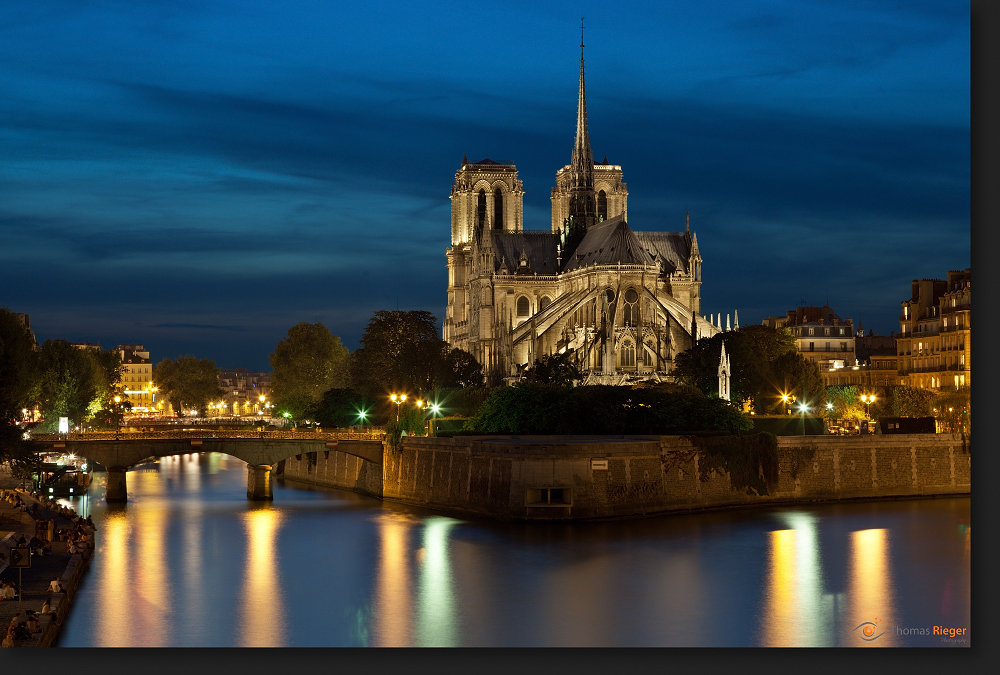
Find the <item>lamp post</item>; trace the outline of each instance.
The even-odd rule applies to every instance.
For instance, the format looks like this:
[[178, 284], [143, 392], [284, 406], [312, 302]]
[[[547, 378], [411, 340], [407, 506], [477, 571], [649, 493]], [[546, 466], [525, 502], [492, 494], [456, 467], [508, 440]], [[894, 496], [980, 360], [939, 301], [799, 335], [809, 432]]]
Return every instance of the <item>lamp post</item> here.
[[120, 407], [121, 397], [117, 395], [114, 397], [115, 407], [116, 435], [114, 439], [119, 440], [120, 431], [121, 423], [121, 416]]
[[787, 405], [789, 398], [788, 394], [782, 394], [781, 399], [783, 403], [783, 411], [787, 416], [788, 412]]
[[804, 414], [808, 411], [808, 407], [805, 403], [801, 403], [799, 407], [802, 426], [802, 435], [806, 435], [805, 431]]
[[393, 393], [390, 397], [391, 401], [397, 405], [397, 426], [399, 421], [400, 407], [402, 403], [406, 401], [407, 395], [405, 394], [397, 395]]

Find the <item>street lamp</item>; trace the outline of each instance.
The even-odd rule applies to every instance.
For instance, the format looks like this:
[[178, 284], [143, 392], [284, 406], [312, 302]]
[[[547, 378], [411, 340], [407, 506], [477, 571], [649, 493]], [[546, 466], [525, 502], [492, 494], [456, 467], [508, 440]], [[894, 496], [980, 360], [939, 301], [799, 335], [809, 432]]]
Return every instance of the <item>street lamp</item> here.
[[119, 438], [121, 423], [121, 419], [120, 406], [121, 398], [118, 394], [114, 397], [115, 407], [116, 435], [116, 440], [120, 439]]
[[862, 402], [866, 404], [866, 412], [868, 419], [872, 418], [870, 417], [870, 406], [876, 399], [875, 395], [863, 395], [859, 398], [861, 398]]
[[782, 394], [781, 399], [783, 403], [783, 410], [784, 414], [788, 414], [787, 404], [789, 399], [789, 395], [787, 394]]
[[407, 396], [406, 394], [397, 395], [393, 393], [390, 397], [391, 401], [397, 405], [397, 425], [399, 421], [400, 406], [406, 400]]

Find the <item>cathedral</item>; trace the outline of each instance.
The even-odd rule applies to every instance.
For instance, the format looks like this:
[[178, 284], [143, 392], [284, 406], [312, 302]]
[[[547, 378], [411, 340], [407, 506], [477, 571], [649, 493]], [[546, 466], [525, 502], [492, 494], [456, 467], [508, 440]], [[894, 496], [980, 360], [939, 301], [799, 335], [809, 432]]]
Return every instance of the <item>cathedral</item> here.
[[464, 157], [451, 191], [451, 247], [447, 250], [448, 298], [442, 332], [444, 341], [473, 355], [482, 366], [489, 382], [514, 381], [539, 357], [566, 352], [584, 375], [584, 384], [627, 384], [645, 380], [670, 381], [674, 356], [701, 338], [716, 334], [722, 329], [700, 315], [702, 262], [696, 238], [686, 217], [684, 232], [635, 232], [627, 222], [627, 189], [621, 166], [594, 162], [588, 132], [582, 39], [576, 134], [571, 163], [558, 170], [551, 195], [552, 217], [550, 230], [526, 230], [523, 226], [523, 188], [515, 166], [486, 159], [471, 163]]

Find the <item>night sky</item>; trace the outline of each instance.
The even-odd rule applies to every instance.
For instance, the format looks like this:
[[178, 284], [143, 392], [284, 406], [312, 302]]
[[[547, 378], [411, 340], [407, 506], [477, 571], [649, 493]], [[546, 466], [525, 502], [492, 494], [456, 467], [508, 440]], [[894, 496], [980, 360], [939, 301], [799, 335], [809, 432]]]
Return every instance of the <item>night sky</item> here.
[[353, 350], [374, 310], [425, 309], [442, 318], [446, 301], [446, 249], [450, 242], [450, 188], [463, 156], [516, 163], [525, 186], [525, 229], [548, 229], [555, 171], [570, 161], [575, 125], [581, 15], [585, 17], [588, 112], [594, 158], [622, 165], [629, 192], [629, 224], [638, 231], [682, 231], [687, 210], [704, 258], [703, 314], [738, 311], [742, 325], [806, 304], [824, 305], [882, 334], [898, 329], [899, 302], [909, 298], [911, 280], [970, 266], [970, 22], [968, 4], [946, 0], [891, 3], [853, 0], [632, 3], [390, 3], [149, 1], [141, 3], [37, 0], [3, 4], [0, 21], [0, 305], [29, 314], [38, 339], [145, 344], [154, 362], [184, 354], [213, 359], [219, 366], [270, 370], [267, 355], [295, 322], [322, 322]]

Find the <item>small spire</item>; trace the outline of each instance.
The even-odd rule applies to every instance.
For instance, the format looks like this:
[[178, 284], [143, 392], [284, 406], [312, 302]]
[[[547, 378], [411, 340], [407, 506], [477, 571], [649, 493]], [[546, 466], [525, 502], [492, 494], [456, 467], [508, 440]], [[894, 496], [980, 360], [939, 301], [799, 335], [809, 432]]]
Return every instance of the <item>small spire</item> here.
[[686, 233], [690, 234], [689, 210], [686, 215]]
[[465, 153], [463, 153], [462, 166], [468, 165], [468, 162], [467, 157]]
[[738, 315], [738, 310], [734, 310], [735, 318], [735, 327], [734, 325], [735, 330], [739, 330]]
[[607, 165], [608, 164], [607, 157], [605, 154], [602, 164], [605, 165]]
[[730, 331], [732, 330], [730, 320], [730, 316], [727, 312], [726, 331]]

